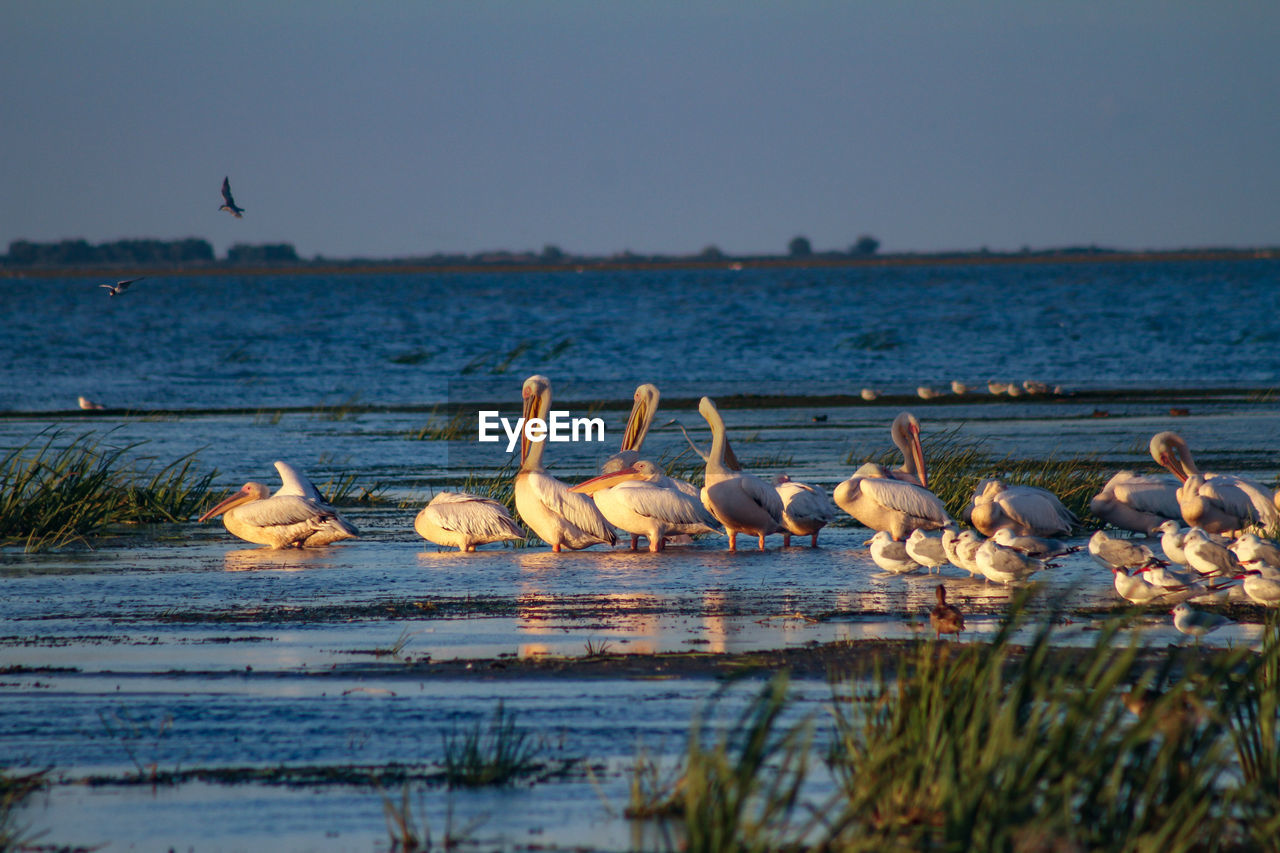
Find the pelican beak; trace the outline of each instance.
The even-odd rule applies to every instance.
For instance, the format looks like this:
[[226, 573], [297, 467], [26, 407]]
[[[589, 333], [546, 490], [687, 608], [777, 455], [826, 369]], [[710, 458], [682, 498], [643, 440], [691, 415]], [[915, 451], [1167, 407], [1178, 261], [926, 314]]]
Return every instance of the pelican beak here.
[[1166, 452], [1161, 455], [1161, 464], [1173, 473], [1180, 481], [1185, 483], [1188, 478], [1188, 476], [1182, 464], [1181, 458], [1177, 455]]
[[248, 493], [246, 489], [241, 489], [231, 495], [213, 507], [197, 519], [197, 523], [203, 523], [209, 519], [217, 516], [234, 507], [253, 499], [253, 496]]
[[927, 470], [926, 469], [922, 447], [919, 437], [919, 429], [912, 425], [911, 434], [911, 450], [917, 469], [920, 473], [920, 479], [922, 487], [928, 488]]
[[625, 428], [621, 446], [621, 450], [639, 450], [640, 442], [641, 425], [647, 421], [647, 402], [642, 398], [635, 401]]
[[627, 467], [617, 471], [595, 477], [582, 482], [570, 488], [570, 492], [592, 495], [596, 492], [628, 480], [640, 479], [643, 475], [633, 467]]
[[527, 425], [533, 417], [537, 417], [539, 405], [539, 399], [537, 394], [525, 390], [522, 413], [521, 452], [521, 463], [527, 458], [531, 442], [528, 436]]

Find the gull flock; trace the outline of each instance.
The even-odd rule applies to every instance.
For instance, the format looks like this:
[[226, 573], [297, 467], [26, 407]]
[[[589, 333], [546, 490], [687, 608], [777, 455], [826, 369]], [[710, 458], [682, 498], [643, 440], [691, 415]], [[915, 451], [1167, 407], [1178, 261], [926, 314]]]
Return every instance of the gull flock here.
[[[543, 460], [547, 441], [521, 436], [521, 463], [514, 481], [514, 505], [520, 521], [555, 552], [618, 543], [620, 533], [629, 535], [632, 551], [642, 536], [653, 553], [703, 534], [725, 534], [729, 550], [737, 550], [739, 534], [751, 537], [763, 551], [769, 535], [804, 536], [816, 548], [819, 532], [842, 511], [873, 532], [866, 545], [875, 564], [890, 574], [940, 571], [945, 564], [998, 584], [1019, 584], [1054, 566], [1053, 559], [1087, 547], [1062, 540], [1082, 533], [1080, 520], [1050, 491], [989, 478], [979, 482], [962, 515], [964, 530], [930, 489], [917, 418], [905, 411], [892, 422], [890, 436], [904, 458], [898, 469], [867, 462], [828, 494], [821, 488], [782, 476], [770, 483], [744, 470], [730, 446], [726, 425], [713, 400], [703, 396], [697, 409], [712, 430], [707, 453], [690, 444], [706, 464], [702, 488], [671, 477], [640, 451], [661, 397], [656, 387], [647, 383], [637, 388], [619, 452], [605, 462], [599, 475], [577, 484], [566, 484], [549, 473]], [[1131, 604], [1173, 605], [1174, 626], [1196, 639], [1230, 621], [1189, 607], [1189, 600], [1247, 599], [1269, 607], [1280, 606], [1280, 545], [1264, 537], [1280, 530], [1280, 495], [1247, 478], [1199, 471], [1186, 442], [1173, 432], [1159, 432], [1150, 441], [1150, 455], [1171, 477], [1118, 471], [1091, 501], [1090, 510], [1118, 533], [1099, 528], [1087, 541], [1088, 556], [1113, 574], [1116, 593]], [[274, 463], [283, 485], [276, 491], [253, 481], [203, 514], [199, 522], [221, 514], [227, 530], [241, 539], [273, 548], [322, 546], [359, 535], [305, 476], [284, 462]], [[465, 551], [495, 542], [524, 540], [526, 534], [501, 502], [462, 492], [438, 493], [414, 520], [417, 533], [431, 542]], [[523, 417], [546, 419], [551, 407], [551, 382], [537, 374], [522, 383]], [[964, 623], [958, 612], [942, 609], [932, 623], [938, 633], [958, 633]], [[939, 608], [952, 608], [939, 585]]]

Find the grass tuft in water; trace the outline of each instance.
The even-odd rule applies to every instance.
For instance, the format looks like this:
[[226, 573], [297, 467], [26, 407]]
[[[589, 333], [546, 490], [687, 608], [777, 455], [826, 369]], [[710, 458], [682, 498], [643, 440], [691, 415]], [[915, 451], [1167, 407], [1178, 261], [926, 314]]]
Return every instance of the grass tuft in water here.
[[446, 782], [452, 787], [505, 786], [537, 772], [543, 765], [538, 759], [542, 748], [533, 742], [528, 731], [517, 726], [513, 715], [508, 715], [501, 700], [487, 726], [479, 721], [467, 732], [446, 735], [444, 741], [444, 773]]
[[182, 521], [190, 517], [204, 501], [216, 472], [199, 475], [194, 472], [195, 454], [190, 454], [152, 473], [151, 462], [129, 456], [141, 443], [112, 447], [89, 432], [68, 440], [63, 432], [53, 430], [0, 458], [0, 542], [20, 543], [29, 552], [64, 546], [98, 533], [110, 525]]
[[36, 850], [35, 842], [43, 832], [33, 834], [27, 825], [18, 822], [17, 813], [22, 803], [34, 793], [48, 785], [48, 772], [44, 771], [22, 774], [0, 769], [0, 851]]

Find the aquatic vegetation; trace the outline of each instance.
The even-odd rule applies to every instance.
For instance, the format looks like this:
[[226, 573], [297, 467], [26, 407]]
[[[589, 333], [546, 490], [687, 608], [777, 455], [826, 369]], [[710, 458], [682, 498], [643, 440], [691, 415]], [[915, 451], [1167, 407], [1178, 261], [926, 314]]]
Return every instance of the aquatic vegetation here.
[[30, 849], [36, 849], [33, 845], [35, 841], [42, 833], [32, 834], [27, 826], [19, 823], [16, 814], [18, 808], [30, 795], [43, 788], [48, 784], [48, 773], [44, 771], [21, 774], [6, 770], [0, 769], [0, 851], [14, 851]]
[[410, 431], [407, 437], [411, 440], [424, 440], [447, 441], [468, 439], [474, 437], [476, 421], [476, 416], [474, 412], [458, 411], [447, 420], [442, 422], [433, 408], [427, 424], [417, 430]]
[[29, 552], [63, 546], [98, 533], [110, 525], [182, 521], [190, 517], [204, 501], [216, 472], [199, 475], [194, 471], [195, 454], [189, 454], [151, 473], [151, 462], [131, 455], [142, 443], [111, 447], [88, 432], [67, 441], [64, 432], [52, 431], [6, 454], [0, 461], [0, 541], [19, 543]]
[[543, 749], [532, 740], [530, 732], [516, 725], [514, 716], [506, 713], [501, 700], [487, 726], [478, 721], [469, 731], [444, 736], [444, 777], [450, 787], [505, 786], [537, 772], [543, 767], [539, 757]]
[[379, 481], [368, 487], [357, 484], [357, 475], [354, 471], [343, 475], [336, 475], [327, 480], [318, 487], [327, 502], [335, 506], [365, 505], [379, 503], [385, 500], [383, 494], [388, 487]]
[[[683, 774], [676, 783], [660, 785], [653, 761], [637, 758], [629, 817], [674, 817], [682, 849], [901, 850], [1089, 849], [1122, 850], [1280, 849], [1280, 693], [1280, 629], [1273, 618], [1260, 651], [1242, 649], [1203, 655], [1171, 651], [1143, 654], [1138, 641], [1124, 643], [1125, 621], [1115, 619], [1100, 630], [1093, 647], [1066, 652], [1050, 643], [1053, 621], [1033, 623], [1028, 594], [1021, 596], [992, 642], [963, 645], [922, 641], [878, 658], [872, 669], [833, 681], [833, 730], [825, 743], [825, 763], [839, 790], [820, 802], [801, 794], [808, 780], [811, 720], [784, 727], [779, 723], [787, 703], [785, 673], [775, 677], [711, 747], [704, 747], [706, 723], [694, 723]], [[1029, 644], [1015, 644], [1014, 632], [1031, 632]]]

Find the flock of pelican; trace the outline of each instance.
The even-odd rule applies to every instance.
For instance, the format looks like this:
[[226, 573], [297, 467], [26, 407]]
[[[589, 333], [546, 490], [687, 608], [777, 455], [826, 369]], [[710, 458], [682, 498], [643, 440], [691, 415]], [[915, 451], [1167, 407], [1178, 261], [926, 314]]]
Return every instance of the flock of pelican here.
[[[831, 492], [782, 476], [771, 484], [743, 470], [729, 443], [725, 423], [711, 398], [702, 397], [698, 409], [712, 433], [708, 452], [692, 447], [706, 463], [702, 488], [674, 479], [640, 451], [661, 397], [656, 386], [637, 387], [619, 453], [606, 460], [599, 475], [571, 486], [554, 477], [544, 467], [545, 442], [522, 435], [520, 466], [514, 481], [514, 504], [521, 522], [556, 552], [618, 543], [618, 531], [629, 534], [633, 551], [643, 536], [654, 553], [697, 534], [723, 533], [734, 551], [739, 533], [756, 539], [762, 551], [769, 535], [807, 536], [815, 548], [819, 532], [842, 511], [875, 533], [867, 543], [873, 561], [888, 573], [935, 571], [948, 564], [1001, 584], [1020, 583], [1050, 565], [1053, 558], [1086, 547], [1061, 541], [1081, 532], [1080, 520], [1050, 491], [989, 478], [979, 482], [961, 517], [972, 528], [962, 530], [930, 488], [917, 418], [905, 411], [891, 423], [891, 438], [904, 457], [900, 468], [866, 462]], [[1173, 477], [1118, 471], [1092, 500], [1089, 508], [1109, 526], [1159, 540], [1165, 559], [1158, 559], [1150, 547], [1098, 530], [1088, 542], [1089, 556], [1113, 572], [1117, 594], [1134, 603], [1177, 603], [1200, 596], [1220, 594], [1239, 580], [1245, 596], [1268, 605], [1280, 605], [1280, 547], [1257, 534], [1280, 530], [1280, 495], [1244, 477], [1200, 472], [1183, 438], [1163, 431], [1150, 439], [1150, 456]], [[305, 477], [283, 462], [275, 463], [283, 484], [273, 495], [265, 484], [251, 482], [204, 514], [200, 521], [222, 514], [227, 530], [242, 539], [276, 548], [322, 545], [358, 535]], [[524, 532], [502, 503], [462, 492], [438, 493], [415, 519], [415, 530], [427, 540], [467, 552], [487, 543], [524, 539]], [[537, 374], [522, 386], [522, 417], [548, 419], [552, 384]]]

